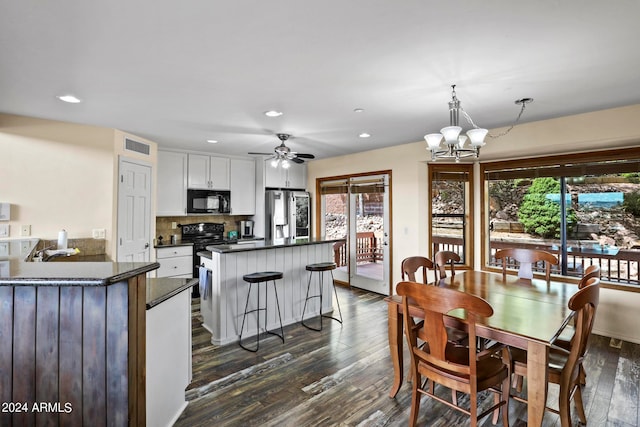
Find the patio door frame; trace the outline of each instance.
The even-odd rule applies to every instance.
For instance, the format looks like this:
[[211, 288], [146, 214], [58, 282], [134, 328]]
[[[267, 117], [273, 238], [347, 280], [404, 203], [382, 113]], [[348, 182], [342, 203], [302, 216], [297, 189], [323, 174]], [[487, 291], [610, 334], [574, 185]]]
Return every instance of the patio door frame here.
[[[387, 176], [387, 181], [385, 184], [385, 194], [386, 204], [383, 216], [384, 225], [386, 236], [384, 236], [383, 249], [384, 264], [383, 271], [383, 285], [385, 289], [373, 290], [375, 292], [382, 293], [387, 295], [391, 294], [392, 289], [391, 280], [391, 272], [393, 268], [393, 239], [392, 226], [393, 222], [392, 217], [392, 170], [382, 170], [361, 173], [319, 178], [316, 179], [316, 218], [318, 219], [315, 223], [316, 230], [314, 235], [324, 237], [324, 199], [321, 191], [322, 183], [328, 181], [336, 181], [343, 180], [360, 179], [368, 177], [374, 177]], [[348, 286], [355, 286], [353, 282], [355, 273], [352, 265], [356, 262], [351, 260], [352, 256], [352, 250], [348, 247], [352, 247], [350, 235], [356, 233], [355, 229], [352, 233], [355, 222], [355, 218], [352, 219], [352, 214], [355, 210], [351, 203], [352, 195], [348, 192], [346, 213], [347, 215], [347, 242], [348, 258], [347, 262], [348, 272], [348, 283], [337, 279], [336, 282]], [[360, 288], [371, 290], [364, 287], [360, 284]]]

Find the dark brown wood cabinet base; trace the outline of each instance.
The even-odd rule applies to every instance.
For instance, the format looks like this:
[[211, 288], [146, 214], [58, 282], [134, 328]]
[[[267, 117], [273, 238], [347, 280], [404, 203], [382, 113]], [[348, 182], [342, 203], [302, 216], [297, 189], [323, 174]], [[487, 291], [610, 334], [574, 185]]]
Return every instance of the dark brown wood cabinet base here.
[[0, 406], [0, 426], [42, 425], [87, 426], [145, 426], [145, 309], [146, 271], [157, 268], [157, 264], [147, 264], [130, 275], [121, 275], [100, 285], [46, 284], [0, 283]]

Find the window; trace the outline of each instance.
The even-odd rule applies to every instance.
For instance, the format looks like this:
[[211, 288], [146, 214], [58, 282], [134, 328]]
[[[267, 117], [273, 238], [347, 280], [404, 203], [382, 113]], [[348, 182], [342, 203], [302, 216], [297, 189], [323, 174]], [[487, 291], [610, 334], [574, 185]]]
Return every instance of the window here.
[[429, 203], [428, 211], [430, 218], [429, 237], [431, 244], [431, 257], [440, 250], [446, 250], [455, 252], [461, 257], [461, 261], [464, 266], [469, 268], [473, 267], [473, 223], [471, 215], [473, 203], [473, 164], [429, 164]]
[[560, 260], [553, 273], [562, 275], [579, 277], [588, 265], [597, 264], [601, 267], [602, 279], [609, 282], [639, 286], [638, 270], [640, 257], [640, 149], [629, 149], [568, 156], [562, 156], [481, 164], [484, 208], [483, 221], [484, 239], [483, 264], [489, 268], [501, 265], [493, 258], [497, 249], [508, 247], [529, 247], [541, 249], [557, 254]]

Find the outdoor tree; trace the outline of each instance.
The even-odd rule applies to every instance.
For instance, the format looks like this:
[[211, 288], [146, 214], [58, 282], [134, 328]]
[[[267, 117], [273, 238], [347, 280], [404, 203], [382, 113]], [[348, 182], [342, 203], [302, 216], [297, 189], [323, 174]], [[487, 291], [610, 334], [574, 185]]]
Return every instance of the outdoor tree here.
[[[519, 220], [523, 225], [526, 232], [546, 238], [560, 237], [560, 218], [561, 212], [559, 203], [548, 198], [547, 195], [560, 193], [560, 184], [558, 180], [550, 177], [534, 179], [523, 199], [518, 212], [518, 216]], [[575, 223], [576, 219], [575, 213], [569, 209], [568, 219], [568, 223]]]

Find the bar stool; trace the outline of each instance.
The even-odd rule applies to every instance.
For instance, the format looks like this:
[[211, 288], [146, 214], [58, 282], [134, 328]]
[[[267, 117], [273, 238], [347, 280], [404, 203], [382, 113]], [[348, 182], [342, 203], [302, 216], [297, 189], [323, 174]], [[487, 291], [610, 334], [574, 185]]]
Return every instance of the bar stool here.
[[[264, 324], [265, 332], [275, 335], [281, 338], [284, 344], [284, 336], [278, 297], [275, 281], [283, 278], [283, 272], [277, 272], [269, 271], [267, 272], [259, 272], [248, 274], [243, 276], [243, 280], [249, 283], [249, 290], [247, 296], [240, 334], [239, 345], [244, 349], [253, 352], [257, 352], [259, 348], [260, 338], [260, 311], [264, 311], [264, 315], [265, 319]], [[260, 307], [260, 290], [258, 287], [258, 300], [256, 309], [248, 310], [248, 306], [252, 288], [254, 283], [258, 285], [262, 283], [268, 284], [272, 280], [280, 324], [281, 335], [267, 330], [268, 286], [265, 292], [265, 303], [264, 307]], [[257, 322], [256, 349], [251, 349], [242, 344], [242, 337], [246, 315], [253, 312], [257, 312]]]
[[[322, 318], [324, 317], [333, 319], [342, 324], [343, 322], [338, 298], [333, 276], [333, 270], [337, 268], [336, 263], [332, 262], [324, 262], [320, 263], [310, 264], [306, 266], [306, 270], [310, 271], [306, 296], [302, 314], [302, 319], [301, 321], [302, 325], [312, 330], [318, 331], [322, 331]], [[322, 314], [323, 286], [324, 282], [323, 275], [325, 271], [329, 271], [331, 274], [331, 284], [333, 288], [339, 312], [340, 318]], [[305, 324], [304, 317], [308, 301], [314, 298], [319, 298], [320, 302], [320, 327], [316, 328]], [[309, 295], [312, 278], [314, 272], [318, 272], [318, 284], [319, 294], [310, 296]]]

